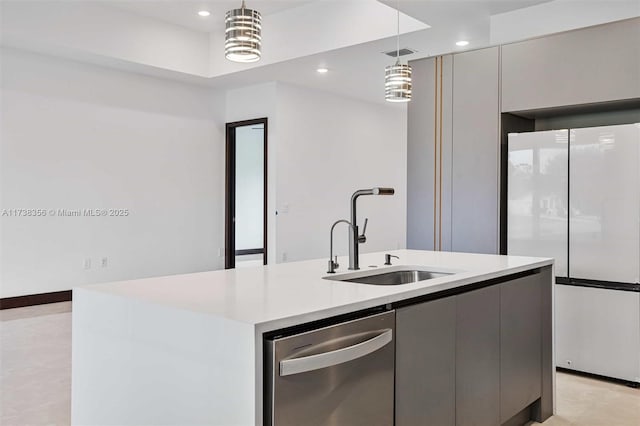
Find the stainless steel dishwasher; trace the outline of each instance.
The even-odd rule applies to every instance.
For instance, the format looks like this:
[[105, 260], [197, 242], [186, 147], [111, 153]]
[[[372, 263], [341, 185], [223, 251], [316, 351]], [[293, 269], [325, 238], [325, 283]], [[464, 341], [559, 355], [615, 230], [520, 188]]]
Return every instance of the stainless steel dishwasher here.
[[327, 425], [370, 426], [391, 426], [394, 421], [394, 416], [395, 310], [377, 314], [298, 334], [266, 340], [265, 353], [267, 374], [265, 424], [272, 426], [323, 426]]

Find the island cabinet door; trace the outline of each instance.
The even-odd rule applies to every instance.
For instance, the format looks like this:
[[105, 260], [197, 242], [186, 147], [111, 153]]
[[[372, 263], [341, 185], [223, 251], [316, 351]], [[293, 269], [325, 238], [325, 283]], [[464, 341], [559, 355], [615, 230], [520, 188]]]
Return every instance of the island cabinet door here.
[[500, 297], [499, 286], [491, 286], [456, 296], [456, 347], [455, 351], [456, 367], [456, 426], [494, 426], [500, 424], [500, 308]]
[[506, 422], [541, 397], [542, 389], [542, 325], [541, 288], [540, 273], [516, 279], [500, 285], [500, 327], [501, 351], [500, 355], [501, 423]]
[[451, 297], [402, 308], [396, 310], [396, 368], [395, 401], [395, 426], [433, 425], [446, 426], [455, 425], [455, 336], [456, 304], [455, 297]]

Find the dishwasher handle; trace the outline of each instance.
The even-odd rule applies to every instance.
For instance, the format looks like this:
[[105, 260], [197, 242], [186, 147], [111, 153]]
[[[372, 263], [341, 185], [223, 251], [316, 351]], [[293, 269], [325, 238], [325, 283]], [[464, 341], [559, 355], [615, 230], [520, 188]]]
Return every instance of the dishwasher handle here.
[[344, 348], [332, 351], [304, 357], [280, 361], [280, 376], [287, 376], [316, 370], [340, 364], [363, 357], [380, 349], [393, 340], [392, 329], [385, 329], [382, 333], [372, 338], [357, 344]]

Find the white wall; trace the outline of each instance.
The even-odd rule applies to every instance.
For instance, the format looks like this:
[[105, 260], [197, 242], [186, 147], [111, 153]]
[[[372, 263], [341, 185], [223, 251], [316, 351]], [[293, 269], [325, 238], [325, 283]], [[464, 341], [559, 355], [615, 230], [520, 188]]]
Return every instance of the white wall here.
[[[2, 79], [0, 137], [1, 209], [129, 209], [128, 217], [0, 217], [2, 253], [1, 297], [65, 290], [79, 284], [216, 269], [223, 265], [217, 249], [224, 246], [224, 161], [223, 98], [208, 89], [7, 49], [1, 51]], [[85, 269], [85, 258], [91, 258], [91, 269]], [[107, 267], [101, 267], [102, 257], [107, 257]]]
[[[406, 106], [369, 103], [279, 83], [270, 83], [230, 90], [223, 95], [203, 87], [184, 84], [5, 48], [0, 51], [2, 78], [0, 136], [0, 209], [45, 209], [47, 217], [0, 217], [0, 298], [63, 290], [82, 284], [218, 269], [223, 266], [223, 258], [218, 255], [224, 244], [224, 123], [267, 116], [268, 122], [268, 206], [269, 263], [327, 257], [330, 224], [336, 219], [349, 217], [349, 197], [355, 189], [388, 185], [397, 188], [394, 197], [362, 197], [359, 202], [359, 222], [369, 216], [368, 241], [361, 249], [366, 252], [406, 247]], [[127, 217], [53, 217], [48, 211], [63, 209], [128, 209]], [[336, 230], [337, 255], [347, 253], [347, 229]], [[85, 269], [85, 259], [91, 259], [91, 268]]]
[[[284, 84], [277, 84], [278, 121], [277, 162], [278, 167], [277, 184], [277, 262], [329, 257], [329, 233], [331, 225], [337, 219], [349, 219], [350, 196], [355, 190], [377, 186], [395, 187], [395, 196], [362, 196], [358, 202], [358, 221], [361, 226], [365, 217], [369, 218], [368, 241], [361, 246], [361, 252], [389, 250], [406, 247], [406, 105], [383, 105], [365, 102]], [[335, 231], [335, 247], [339, 256], [347, 253], [347, 226], [339, 225]]]
[[[369, 217], [368, 242], [361, 246], [361, 252], [380, 251], [406, 247], [406, 105], [381, 105], [281, 83], [269, 83], [226, 91], [226, 116], [228, 122], [268, 117], [268, 263], [274, 263], [328, 257], [330, 226], [336, 219], [349, 218], [349, 202], [351, 194], [357, 189], [384, 186], [395, 186], [396, 194], [391, 197], [361, 197], [358, 202], [359, 224], [363, 223], [364, 217]], [[347, 227], [336, 228], [336, 254], [347, 254]]]

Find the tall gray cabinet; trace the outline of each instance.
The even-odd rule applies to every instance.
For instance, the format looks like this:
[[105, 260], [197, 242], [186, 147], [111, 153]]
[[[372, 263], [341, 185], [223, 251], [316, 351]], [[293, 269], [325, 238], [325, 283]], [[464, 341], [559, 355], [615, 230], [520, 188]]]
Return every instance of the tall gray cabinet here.
[[452, 57], [449, 55], [444, 57], [430, 58], [412, 62], [414, 99], [410, 103], [408, 108], [407, 187], [407, 242], [408, 248], [428, 250], [451, 250], [451, 199], [452, 177], [451, 173], [452, 149], [451, 137], [452, 131], [451, 121], [452, 77]]
[[408, 248], [487, 253], [498, 253], [499, 173], [498, 169], [500, 101], [499, 96], [499, 47], [491, 48], [413, 61], [414, 98], [408, 108], [408, 202], [407, 235]]
[[452, 158], [452, 250], [466, 252], [499, 253], [498, 231], [499, 227], [499, 150], [500, 146], [499, 47], [487, 48], [453, 55]]

